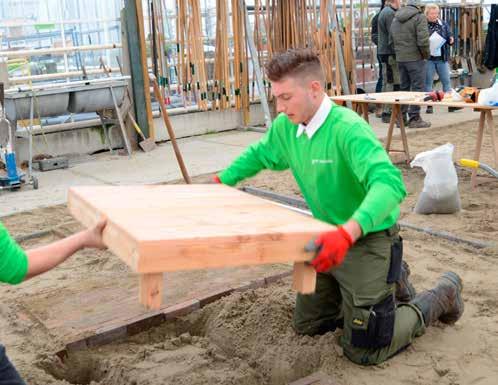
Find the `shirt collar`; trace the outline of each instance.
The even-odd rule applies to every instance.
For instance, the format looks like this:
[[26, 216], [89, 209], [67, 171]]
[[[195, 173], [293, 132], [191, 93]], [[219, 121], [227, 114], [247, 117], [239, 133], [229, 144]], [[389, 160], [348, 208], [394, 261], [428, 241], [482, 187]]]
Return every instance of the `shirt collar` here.
[[307, 125], [302, 124], [302, 123], [298, 125], [296, 136], [297, 138], [301, 136], [304, 131], [310, 140], [312, 137], [324, 123], [332, 107], [332, 103], [328, 96], [325, 93], [320, 106], [312, 118]]

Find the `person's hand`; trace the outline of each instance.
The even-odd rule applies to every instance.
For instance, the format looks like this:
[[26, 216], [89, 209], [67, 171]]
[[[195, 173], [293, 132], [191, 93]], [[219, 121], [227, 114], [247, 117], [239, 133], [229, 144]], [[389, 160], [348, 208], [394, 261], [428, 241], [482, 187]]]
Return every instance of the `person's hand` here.
[[103, 243], [102, 233], [108, 221], [103, 217], [95, 226], [86, 230], [85, 231], [84, 243], [84, 247], [91, 248], [104, 249], [108, 247]]
[[319, 250], [316, 256], [311, 262], [317, 272], [322, 273], [328, 271], [333, 267], [338, 266], [343, 262], [348, 251], [354, 242], [350, 234], [341, 226], [340, 226], [335, 230], [323, 233], [315, 240], [315, 244]]
[[454, 38], [451, 36], [449, 39], [449, 44], [452, 45], [453, 45], [454, 41]]
[[222, 184], [222, 182], [220, 178], [216, 173], [211, 179], [211, 183], [216, 184]]

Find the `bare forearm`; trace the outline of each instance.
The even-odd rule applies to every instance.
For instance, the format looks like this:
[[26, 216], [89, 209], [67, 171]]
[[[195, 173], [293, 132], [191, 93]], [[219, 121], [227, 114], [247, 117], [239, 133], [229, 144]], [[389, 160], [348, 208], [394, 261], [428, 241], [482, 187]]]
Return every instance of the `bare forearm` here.
[[55, 242], [48, 245], [33, 249], [26, 252], [28, 259], [28, 271], [26, 277], [28, 279], [45, 272], [53, 268], [66, 260], [66, 259], [79, 250], [86, 247], [103, 249], [105, 246], [102, 239], [102, 232], [106, 224], [106, 220], [102, 219], [94, 227], [77, 233], [64, 239]]
[[351, 218], [348, 222], [343, 225], [344, 230], [346, 230], [353, 240], [354, 241], [355, 241], [360, 238], [362, 234], [362, 230], [361, 227], [357, 221]]
[[84, 247], [85, 237], [85, 232], [83, 231], [66, 238], [44, 246], [33, 249], [27, 251], [28, 261], [28, 271], [26, 279], [28, 279], [45, 272], [53, 268], [66, 260], [66, 259], [77, 251]]

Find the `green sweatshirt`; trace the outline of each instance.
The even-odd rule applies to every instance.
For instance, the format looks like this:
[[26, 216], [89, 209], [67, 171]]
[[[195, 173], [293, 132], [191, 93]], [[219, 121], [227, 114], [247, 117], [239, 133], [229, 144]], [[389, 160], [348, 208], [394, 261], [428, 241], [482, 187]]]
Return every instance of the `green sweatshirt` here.
[[0, 224], [0, 282], [3, 282], [11, 284], [17, 284], [23, 281], [27, 273], [28, 267], [28, 260], [26, 254], [18, 244], [10, 236], [8, 232], [1, 222]]
[[274, 121], [271, 128], [260, 141], [250, 146], [225, 170], [220, 174], [221, 181], [228, 185], [234, 185], [241, 180], [254, 175], [263, 169], [282, 170], [290, 168], [314, 217], [332, 224], [340, 225], [352, 218], [360, 224], [364, 235], [389, 228], [396, 222], [399, 216], [399, 205], [406, 195], [401, 173], [391, 162], [387, 154], [370, 127], [362, 118], [349, 109], [333, 104], [328, 117], [310, 140], [304, 132], [300, 137], [296, 137], [297, 125], [291, 122], [285, 114], [280, 114]]

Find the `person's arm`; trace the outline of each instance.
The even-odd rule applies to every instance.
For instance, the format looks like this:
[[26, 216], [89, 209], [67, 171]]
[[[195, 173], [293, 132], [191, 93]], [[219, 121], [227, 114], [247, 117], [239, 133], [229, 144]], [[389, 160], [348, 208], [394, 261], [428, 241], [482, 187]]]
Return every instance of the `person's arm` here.
[[388, 43], [389, 49], [393, 52], [395, 51], [394, 42], [394, 41], [391, 29], [395, 14], [394, 12], [390, 12], [385, 15], [384, 25], [384, 29], [388, 31]]
[[97, 225], [92, 228], [82, 231], [61, 240], [36, 248], [26, 251], [28, 262], [28, 267], [25, 279], [28, 279], [50, 270], [66, 260], [69, 257], [79, 250], [85, 248], [95, 248], [102, 249], [106, 248], [102, 239], [102, 232], [106, 224], [106, 220], [101, 220]]
[[253, 176], [263, 169], [277, 170], [281, 171], [289, 168], [288, 163], [282, 152], [282, 143], [278, 137], [277, 130], [278, 120], [284, 117], [278, 118], [275, 123], [263, 137], [260, 141], [250, 146], [226, 169], [218, 175], [220, 181], [224, 184], [232, 186], [244, 179]]
[[348, 251], [361, 236], [367, 234], [376, 226], [384, 221], [400, 203], [406, 194], [400, 171], [393, 166], [387, 154], [366, 122], [361, 122], [343, 130], [340, 145], [358, 181], [367, 191], [366, 196], [360, 206], [346, 223], [334, 230], [323, 233], [315, 240], [315, 244], [319, 250], [316, 256], [311, 262], [317, 272], [325, 272], [336, 266], [342, 264]]
[[345, 154], [358, 181], [366, 189], [366, 195], [363, 201], [351, 218], [359, 224], [363, 235], [367, 234], [387, 218], [406, 196], [406, 192], [401, 173], [391, 162], [387, 153], [373, 133], [367, 123], [357, 123], [344, 132], [342, 146]]
[[424, 59], [429, 59], [430, 55], [429, 31], [427, 19], [423, 14], [420, 14], [417, 21], [416, 26], [416, 33], [417, 45], [421, 54]]
[[447, 42], [449, 45], [453, 45], [454, 44], [454, 40], [453, 35], [450, 28], [448, 23], [445, 21], [443, 21], [443, 27], [447, 36], [446, 37]]

